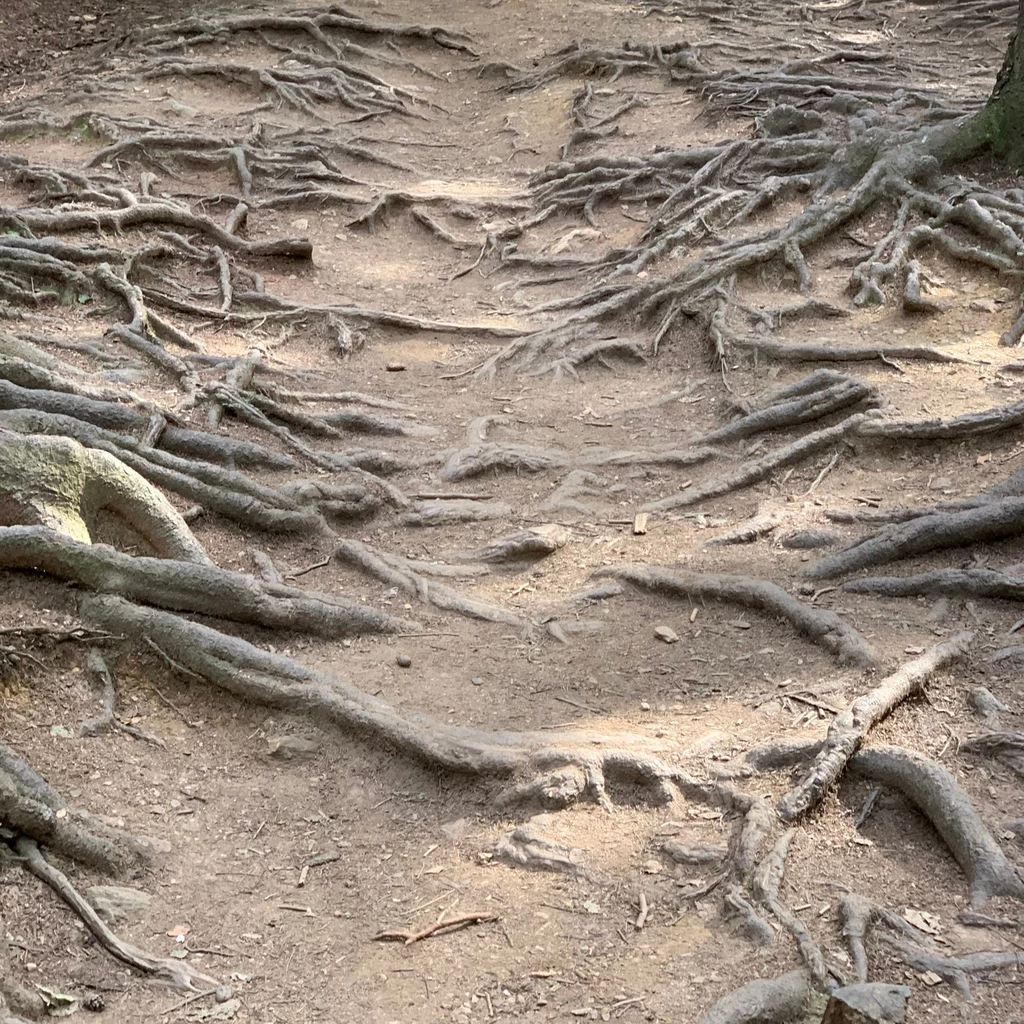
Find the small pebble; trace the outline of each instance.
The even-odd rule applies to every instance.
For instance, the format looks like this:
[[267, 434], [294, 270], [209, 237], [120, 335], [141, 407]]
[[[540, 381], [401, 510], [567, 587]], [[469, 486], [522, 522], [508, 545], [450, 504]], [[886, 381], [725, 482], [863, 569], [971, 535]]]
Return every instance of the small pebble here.
[[401, 372], [406, 370], [406, 365], [398, 362], [391, 362], [385, 365], [386, 372]]
[[398, 666], [404, 668], [409, 668], [412, 664], [412, 660], [410, 656], [403, 654], [397, 655], [396, 661]]
[[232, 987], [227, 985], [220, 985], [215, 991], [214, 996], [216, 1002], [221, 1003], [227, 1002], [232, 997], [233, 993]]

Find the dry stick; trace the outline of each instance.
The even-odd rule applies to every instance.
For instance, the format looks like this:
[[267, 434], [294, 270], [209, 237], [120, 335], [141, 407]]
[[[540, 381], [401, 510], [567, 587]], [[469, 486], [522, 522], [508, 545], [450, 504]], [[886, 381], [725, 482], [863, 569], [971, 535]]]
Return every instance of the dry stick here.
[[861, 745], [871, 729], [887, 716], [901, 703], [920, 690], [931, 675], [964, 655], [973, 637], [971, 632], [962, 632], [902, 666], [867, 694], [859, 698], [831, 722], [825, 744], [811, 769], [801, 782], [778, 801], [778, 812], [783, 821], [791, 822], [815, 808], [843, 773], [849, 760]]
[[983, 822], [968, 795], [941, 764], [900, 747], [879, 746], [860, 751], [849, 760], [850, 770], [867, 779], [898, 790], [921, 810], [942, 838], [967, 877], [970, 885], [970, 904], [975, 910], [993, 896], [1008, 896], [1024, 900], [1024, 883]]
[[118, 938], [104, 923], [90, 904], [81, 896], [64, 875], [45, 860], [34, 840], [21, 837], [14, 842], [16, 850], [21, 857], [25, 868], [48, 885], [79, 916], [102, 946], [115, 957], [133, 968], [179, 988], [194, 992], [219, 985], [216, 980], [201, 973], [183, 960], [156, 957]]
[[841, 664], [868, 666], [876, 663], [877, 657], [865, 638], [831, 610], [808, 607], [775, 584], [741, 575], [689, 572], [685, 570], [637, 564], [613, 567], [596, 571], [594, 577], [611, 576], [646, 589], [679, 597], [698, 597], [732, 602], [786, 618], [804, 636], [833, 653]]
[[644, 511], [664, 511], [691, 505], [738, 490], [764, 479], [777, 469], [799, 461], [837, 442], [854, 431], [867, 417], [867, 413], [857, 413], [830, 427], [816, 431], [759, 459], [749, 461], [731, 472], [697, 485], [683, 492], [649, 504], [645, 506]]
[[469, 925], [498, 920], [498, 915], [491, 912], [470, 912], [445, 921], [440, 921], [432, 926], [417, 932], [385, 931], [374, 936], [372, 941], [401, 941], [407, 946], [440, 933], [444, 933], [468, 927]]

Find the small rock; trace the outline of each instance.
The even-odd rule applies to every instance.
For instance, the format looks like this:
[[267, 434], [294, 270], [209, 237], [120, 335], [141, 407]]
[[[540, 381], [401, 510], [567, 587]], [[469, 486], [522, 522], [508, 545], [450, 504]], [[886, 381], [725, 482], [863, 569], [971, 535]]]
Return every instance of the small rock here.
[[[905, 1018], [906, 1003], [911, 995], [911, 989], [906, 986], [881, 983], [862, 983], [832, 990], [824, 1020], [851, 1021], [861, 1021], [865, 1024], [901, 1024]], [[932, 985], [941, 982], [941, 978], [927, 971], [936, 981], [931, 980], [925, 975], [920, 975], [926, 984]], [[854, 1011], [848, 1014], [845, 1010]]]
[[306, 230], [309, 226], [309, 220], [306, 218], [298, 218], [291, 221], [291, 226], [298, 230]]
[[267, 752], [270, 757], [286, 760], [310, 758], [318, 753], [320, 746], [318, 741], [298, 736], [287, 736], [267, 737]]
[[953, 487], [953, 482], [951, 478], [942, 476], [933, 479], [928, 486], [933, 490], [941, 490]]
[[412, 663], [411, 657], [405, 654], [401, 654], [396, 657], [396, 662], [399, 667], [406, 668], [411, 667]]
[[51, 725], [50, 731], [50, 735], [56, 737], [69, 739], [74, 737], [74, 734], [64, 726], [59, 724]]
[[661, 862], [655, 859], [649, 859], [642, 866], [642, 871], [646, 874], [660, 874], [663, 870], [663, 866]]
[[385, 368], [387, 372], [401, 372], [406, 370], [407, 368], [405, 364], [398, 362], [390, 362], [386, 364]]
[[997, 313], [997, 307], [995, 301], [990, 298], [980, 298], [971, 300], [969, 305], [971, 310], [988, 313]]
[[110, 925], [141, 920], [150, 907], [151, 899], [150, 895], [137, 889], [110, 885], [95, 885], [83, 891], [85, 898], [103, 920]]
[[680, 639], [679, 635], [674, 630], [664, 625], [655, 627], [654, 634], [656, 638], [668, 644], [677, 643]]
[[82, 1005], [87, 1011], [96, 1012], [103, 1012], [105, 1008], [105, 1002], [99, 993], [92, 993], [84, 998]]
[[233, 991], [230, 985], [221, 985], [215, 990], [214, 997], [216, 1002], [221, 1003], [227, 1002], [233, 995]]
[[484, 686], [484, 680], [480, 677], [474, 677], [470, 679], [473, 686]]

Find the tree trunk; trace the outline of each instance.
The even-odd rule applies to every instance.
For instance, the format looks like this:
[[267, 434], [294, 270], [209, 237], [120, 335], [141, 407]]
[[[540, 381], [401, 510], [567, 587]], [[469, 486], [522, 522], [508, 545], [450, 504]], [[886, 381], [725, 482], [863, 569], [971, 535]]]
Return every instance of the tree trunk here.
[[1020, 0], [1016, 29], [1009, 43], [1003, 65], [999, 73], [991, 96], [981, 115], [983, 121], [988, 142], [995, 154], [1017, 169], [1024, 169], [1024, 0]]

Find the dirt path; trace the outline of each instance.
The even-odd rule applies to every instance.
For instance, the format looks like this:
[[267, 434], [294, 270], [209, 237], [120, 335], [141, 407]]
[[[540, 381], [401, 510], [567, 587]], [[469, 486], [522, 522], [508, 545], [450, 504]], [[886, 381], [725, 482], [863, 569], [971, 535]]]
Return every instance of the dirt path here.
[[[887, 599], [814, 572], [869, 528], [831, 515], [958, 502], [998, 484], [1020, 468], [1019, 426], [936, 441], [880, 435], [874, 425], [948, 419], [1020, 401], [1017, 353], [997, 344], [1018, 314], [1019, 253], [981, 267], [938, 246], [920, 257], [931, 315], [910, 312], [887, 280], [887, 305], [853, 305], [849, 272], [890, 229], [896, 208], [885, 201], [806, 249], [816, 307], [798, 307], [801, 260], [772, 259], [692, 301], [572, 324], [550, 340], [587, 288], [607, 287], [590, 306], [685, 269], [739, 233], [735, 216], [770, 173], [812, 175], [824, 165], [814, 152], [723, 156], [721, 177], [683, 185], [668, 160], [626, 182], [606, 169], [643, 155], [750, 142], [770, 99], [827, 111], [835, 81], [810, 100], [742, 76], [840, 51], [829, 71], [856, 95], [888, 82], [880, 110], [968, 109], [988, 92], [1015, 6], [970, 25], [930, 4], [878, 3], [850, 13], [753, 3], [741, 20], [720, 4], [502, 1], [469, 5], [389, 0], [353, 9], [380, 29], [329, 29], [336, 50], [281, 23], [234, 31], [189, 22], [155, 36], [157, 5], [82, 9], [92, 23], [15, 2], [1, 16], [2, 70], [0, 213], [10, 233], [110, 251], [48, 254], [86, 275], [18, 264], [0, 242], [0, 329], [81, 370], [76, 389], [119, 389], [137, 442], [156, 412], [156, 449], [173, 453], [174, 430], [207, 428], [210, 407], [226, 409], [218, 436], [276, 451], [277, 464], [252, 467], [238, 448], [232, 466], [279, 495], [304, 480], [287, 509], [307, 525], [264, 531], [254, 503], [230, 513], [154, 478], [217, 566], [331, 595], [412, 623], [390, 634], [324, 640], [324, 630], [282, 632], [257, 619], [223, 628], [352, 684], [401, 712], [477, 729], [644, 735], [673, 769], [706, 780], [768, 742], [821, 740], [834, 716], [896, 667], [966, 629], [975, 634], [966, 657], [929, 675], [926, 697], [902, 701], [870, 734], [869, 748], [893, 744], [938, 761], [967, 793], [1006, 858], [1024, 858], [1019, 763], [960, 750], [962, 742], [994, 725], [971, 712], [970, 694], [984, 686], [1004, 705], [1000, 728], [1014, 732], [1020, 692], [1020, 530], [985, 535], [975, 547], [917, 551], [871, 575], [999, 567], [999, 589], [969, 593], [963, 581]], [[728, 903], [721, 859], [678, 864], [664, 845], [725, 847], [737, 833], [738, 809], [687, 798], [659, 807], [640, 777], [608, 777], [613, 814], [586, 798], [563, 810], [500, 805], [501, 786], [418, 763], [391, 744], [213, 688], [140, 642], [102, 641], [118, 681], [118, 715], [159, 738], [159, 747], [117, 730], [82, 739], [77, 728], [101, 707], [80, 637], [82, 586], [12, 569], [0, 573], [1, 737], [73, 803], [159, 845], [158, 862], [134, 882], [152, 901], [119, 935], [232, 985], [231, 1000], [188, 1003], [108, 958], [52, 892], [11, 863], [0, 884], [0, 911], [20, 979], [103, 999], [108, 1020], [462, 1022], [500, 1019], [692, 1022], [736, 986], [801, 966], [788, 926], [764, 910], [770, 945], [753, 943]], [[905, 917], [945, 957], [1020, 950], [1019, 927], [969, 927], [969, 882], [933, 825], [896, 787], [883, 789], [862, 823], [857, 816], [875, 787], [869, 769], [845, 775], [792, 838], [779, 897], [807, 928], [831, 966], [854, 977], [838, 901], [852, 892]], [[872, 941], [870, 979], [911, 986], [908, 1022], [1024, 1022], [1017, 972], [973, 975], [969, 1002], [951, 982]], [[739, 574], [779, 585], [803, 613], [832, 612], [842, 626], [798, 628], [780, 612], [702, 592], [709, 574]], [[341, 537], [408, 561], [432, 590], [332, 557]], [[138, 285], [152, 319], [131, 338], [104, 332], [133, 320], [117, 287], [96, 285], [99, 262]], [[554, 870], [511, 862], [502, 843], [519, 826], [554, 843]], [[539, 526], [551, 552], [531, 560], [489, 562], [488, 543]], [[371, 939], [475, 912], [495, 917], [409, 946]], [[125, 190], [188, 215], [156, 224], [116, 223]], [[682, 232], [626, 275], [601, 276], [668, 223]], [[801, 778], [800, 764], [741, 783], [774, 802]], [[796, 216], [808, 193], [785, 184], [759, 227]], [[707, 575], [659, 591], [632, 564]], [[858, 362], [790, 358], [796, 346], [865, 350]], [[771, 464], [773, 452], [852, 417], [801, 456]], [[766, 468], [742, 486], [716, 490], [717, 482], [767, 456]], [[475, 618], [448, 608], [438, 586], [479, 602]], [[1017, 921], [1020, 902], [998, 895], [983, 912]], [[782, 406], [803, 394], [825, 404], [787, 420]], [[100, 529], [93, 536], [140, 555], [139, 539]], [[3, 348], [2, 385], [46, 390], [20, 378]], [[136, 254], [138, 268], [117, 263], [124, 251], [159, 242], [167, 252]], [[44, 212], [76, 206], [89, 215], [54, 226]], [[753, 543], [712, 544], [755, 520]], [[0, 427], [48, 433], [41, 420], [16, 422], [0, 412]], [[981, 165], [970, 170], [994, 189], [1014, 187]], [[70, 865], [79, 889], [108, 880]], [[82, 35], [103, 40], [83, 54], [65, 52]], [[824, 547], [799, 547], [804, 532], [829, 533]], [[394, 31], [394, 24], [442, 26], [432, 33]]]

